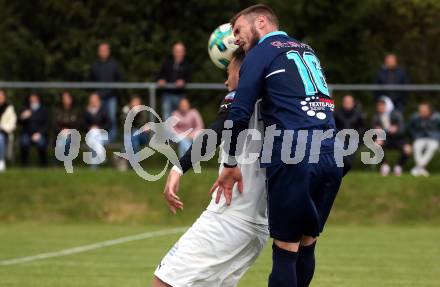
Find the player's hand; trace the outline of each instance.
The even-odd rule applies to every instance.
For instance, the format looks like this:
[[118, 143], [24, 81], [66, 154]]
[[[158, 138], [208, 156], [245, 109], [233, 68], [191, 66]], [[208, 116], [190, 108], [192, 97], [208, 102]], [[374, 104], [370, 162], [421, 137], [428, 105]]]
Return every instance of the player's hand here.
[[217, 205], [220, 201], [221, 195], [224, 194], [228, 206], [231, 204], [232, 200], [233, 186], [237, 183], [238, 190], [241, 194], [243, 191], [243, 181], [241, 172], [239, 168], [235, 167], [236, 168], [224, 168], [222, 172], [212, 187], [210, 191], [211, 194], [216, 191], [217, 191], [215, 203], [216, 201]]
[[173, 214], [176, 214], [178, 209], [183, 210], [183, 203], [177, 195], [178, 191], [179, 191], [180, 179], [181, 175], [176, 171], [175, 170], [171, 170], [168, 176], [166, 185], [164, 191], [164, 195], [170, 210]]

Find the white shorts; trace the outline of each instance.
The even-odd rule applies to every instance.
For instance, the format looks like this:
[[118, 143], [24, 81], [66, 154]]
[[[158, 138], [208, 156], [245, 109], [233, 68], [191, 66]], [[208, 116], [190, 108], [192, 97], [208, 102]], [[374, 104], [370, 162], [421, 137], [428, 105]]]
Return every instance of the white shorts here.
[[177, 242], [163, 259], [154, 274], [162, 281], [174, 287], [228, 287], [236, 286], [240, 278], [255, 261], [265, 245], [269, 234], [267, 226], [254, 224], [225, 214], [205, 211], [192, 226]]

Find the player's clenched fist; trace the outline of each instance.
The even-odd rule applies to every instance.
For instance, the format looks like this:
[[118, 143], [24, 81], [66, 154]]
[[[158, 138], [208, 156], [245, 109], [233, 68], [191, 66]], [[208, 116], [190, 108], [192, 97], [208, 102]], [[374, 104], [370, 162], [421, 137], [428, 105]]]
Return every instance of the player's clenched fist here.
[[173, 214], [176, 214], [177, 210], [179, 209], [183, 210], [183, 203], [177, 195], [178, 191], [179, 191], [180, 179], [181, 174], [174, 170], [171, 170], [167, 179], [167, 182], [165, 186], [164, 193], [165, 198], [167, 201], [168, 206], [170, 210]]
[[222, 171], [217, 180], [212, 187], [210, 191], [211, 194], [216, 191], [217, 191], [215, 203], [219, 204], [222, 193], [224, 194], [226, 201], [227, 205], [231, 205], [233, 189], [236, 182], [239, 193], [243, 193], [243, 181], [241, 172], [238, 167], [230, 168], [225, 167]]

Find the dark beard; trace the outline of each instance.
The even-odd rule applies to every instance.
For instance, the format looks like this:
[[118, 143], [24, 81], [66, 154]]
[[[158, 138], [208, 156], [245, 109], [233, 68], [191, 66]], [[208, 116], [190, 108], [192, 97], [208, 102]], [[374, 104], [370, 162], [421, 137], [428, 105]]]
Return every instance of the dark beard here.
[[256, 26], [252, 26], [251, 30], [252, 36], [252, 37], [249, 44], [249, 50], [250, 50], [257, 45], [260, 39], [259, 40], [259, 36], [255, 27]]

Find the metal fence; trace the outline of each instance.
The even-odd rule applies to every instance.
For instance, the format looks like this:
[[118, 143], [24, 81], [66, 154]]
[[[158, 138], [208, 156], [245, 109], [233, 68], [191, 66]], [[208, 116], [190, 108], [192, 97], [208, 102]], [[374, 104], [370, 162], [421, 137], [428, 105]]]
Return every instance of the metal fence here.
[[[159, 87], [155, 82], [147, 82], [143, 83], [139, 82], [101, 83], [93, 82], [0, 82], [0, 88], [11, 89], [88, 89], [92, 90], [105, 89], [127, 89], [148, 91], [149, 97], [149, 106], [155, 110], [157, 107], [157, 90], [164, 88], [171, 89], [175, 88], [175, 85], [169, 84]], [[380, 85], [358, 84], [330, 84], [329, 87], [332, 92], [341, 91], [406, 91], [435, 92], [440, 92], [440, 84], [416, 85]], [[185, 86], [185, 89], [190, 90], [225, 90], [226, 88], [222, 83], [190, 83]]]

